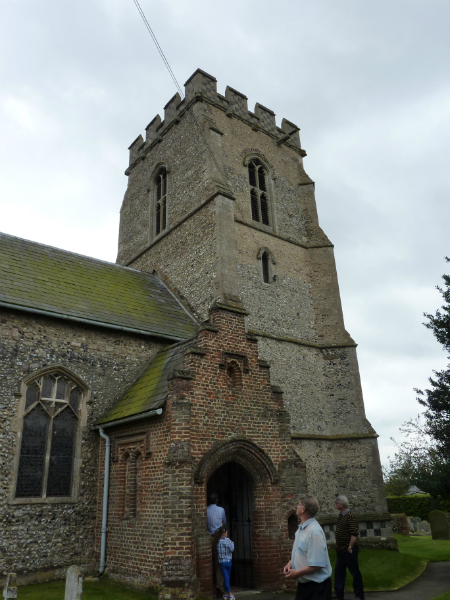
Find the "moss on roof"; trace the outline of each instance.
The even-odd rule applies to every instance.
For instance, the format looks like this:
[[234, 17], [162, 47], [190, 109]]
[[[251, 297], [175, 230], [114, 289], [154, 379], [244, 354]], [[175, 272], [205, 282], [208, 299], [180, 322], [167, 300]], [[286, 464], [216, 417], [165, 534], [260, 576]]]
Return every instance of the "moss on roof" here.
[[183, 358], [186, 345], [187, 344], [183, 343], [161, 349], [152, 360], [142, 375], [116, 404], [99, 420], [97, 424], [104, 424], [121, 419], [154, 410], [161, 407], [164, 403], [167, 397], [168, 387], [168, 376], [176, 369], [182, 369], [183, 365]]
[[54, 316], [77, 320], [85, 320], [115, 327], [137, 330], [146, 334], [178, 339], [187, 339], [195, 334], [197, 326], [195, 322], [166, 288], [157, 275], [146, 273], [0, 233], [0, 302], [24, 309], [49, 312]]

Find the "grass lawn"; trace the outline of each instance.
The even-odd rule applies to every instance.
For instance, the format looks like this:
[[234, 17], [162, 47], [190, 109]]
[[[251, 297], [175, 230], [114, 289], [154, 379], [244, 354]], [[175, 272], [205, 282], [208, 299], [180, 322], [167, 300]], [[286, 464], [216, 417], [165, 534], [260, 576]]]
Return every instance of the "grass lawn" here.
[[[431, 536], [415, 537], [396, 535], [400, 552], [381, 550], [361, 549], [359, 556], [359, 563], [363, 577], [365, 590], [370, 591], [393, 590], [403, 586], [417, 578], [425, 569], [427, 562], [450, 561], [450, 541], [439, 540], [433, 541]], [[83, 588], [83, 600], [157, 600], [153, 591], [141, 592], [116, 583], [106, 577], [99, 582], [85, 580]], [[64, 600], [65, 581], [59, 581], [20, 587], [19, 592], [19, 600]], [[347, 573], [346, 586], [346, 591], [352, 591], [352, 577]], [[450, 600], [450, 591], [438, 596], [435, 600]], [[330, 557], [333, 568], [336, 561], [336, 551], [330, 551]]]
[[[83, 585], [83, 600], [156, 600], [156, 596], [148, 592], [142, 592], [134, 590], [114, 582], [104, 577], [101, 581], [97, 582], [85, 581]], [[63, 600], [65, 592], [65, 581], [56, 581], [47, 583], [31, 585], [19, 588], [18, 596], [20, 600]]]
[[428, 562], [450, 561], [450, 540], [435, 540], [433, 541], [431, 536], [423, 536], [417, 537], [400, 535], [396, 534], [395, 536], [398, 542], [399, 551], [402, 553], [406, 553], [424, 559]]
[[[361, 549], [359, 553], [359, 564], [364, 583], [364, 587], [366, 591], [372, 591], [393, 590], [401, 587], [412, 581], [422, 574], [426, 566], [427, 561], [422, 558], [407, 554], [386, 550]], [[351, 575], [347, 572], [346, 585], [345, 587], [346, 591], [353, 591]], [[336, 551], [330, 551], [330, 558], [333, 569], [333, 581], [334, 579], [334, 567], [336, 560]]]
[[[398, 542], [399, 552], [383, 550], [377, 550], [361, 549], [359, 556], [359, 563], [364, 582], [364, 586], [367, 591], [393, 590], [402, 587], [422, 574], [428, 562], [450, 561], [450, 541], [442, 540], [432, 540], [431, 536], [422, 536], [418, 537], [395, 535]], [[347, 573], [346, 590], [352, 591], [352, 577]], [[333, 568], [336, 560], [336, 552], [329, 552]], [[450, 600], [450, 592], [440, 596], [438, 600]]]

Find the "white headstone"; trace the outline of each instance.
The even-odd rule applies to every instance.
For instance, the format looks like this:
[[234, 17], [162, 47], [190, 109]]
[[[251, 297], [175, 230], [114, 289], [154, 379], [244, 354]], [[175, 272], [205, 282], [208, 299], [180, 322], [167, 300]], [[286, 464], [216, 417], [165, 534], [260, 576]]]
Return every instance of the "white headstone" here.
[[6, 583], [3, 592], [3, 599], [17, 599], [16, 574], [14, 573], [9, 573], [7, 576]]
[[65, 600], [82, 600], [82, 594], [83, 578], [80, 570], [76, 566], [72, 566], [67, 569], [65, 592]]

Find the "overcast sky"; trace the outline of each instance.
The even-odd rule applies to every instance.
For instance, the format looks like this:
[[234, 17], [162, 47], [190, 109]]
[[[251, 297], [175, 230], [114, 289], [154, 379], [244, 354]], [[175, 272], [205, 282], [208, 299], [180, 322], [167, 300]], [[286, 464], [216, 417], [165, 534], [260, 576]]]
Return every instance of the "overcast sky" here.
[[[450, 122], [450, 3], [446, 0], [226, 0], [139, 0], [181, 86], [198, 67], [217, 77], [220, 94], [228, 84], [248, 96], [251, 111], [257, 101], [275, 111], [279, 126], [283, 116], [300, 126], [302, 145], [306, 150], [305, 168], [316, 183], [316, 198], [321, 225], [334, 244], [346, 325], [357, 344], [367, 415], [378, 433], [382, 461], [394, 451], [390, 436], [398, 437], [398, 426], [421, 411], [412, 388], [426, 388], [429, 375], [447, 364], [446, 355], [423, 324], [423, 312], [435, 312], [442, 300], [435, 287], [448, 267], [443, 258], [449, 254]], [[0, 165], [1, 231], [110, 261], [116, 259], [119, 212], [126, 185], [127, 149], [176, 91], [132, 0], [78, 0], [70, 3], [53, 0], [2, 0], [0, 27]]]

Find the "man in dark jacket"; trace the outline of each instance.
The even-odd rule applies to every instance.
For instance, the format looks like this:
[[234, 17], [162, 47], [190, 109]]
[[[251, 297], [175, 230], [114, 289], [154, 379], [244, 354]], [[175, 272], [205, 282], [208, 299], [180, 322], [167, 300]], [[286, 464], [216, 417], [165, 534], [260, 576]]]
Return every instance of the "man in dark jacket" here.
[[353, 587], [356, 599], [364, 600], [364, 590], [362, 577], [358, 565], [358, 539], [359, 531], [357, 522], [349, 508], [349, 503], [347, 497], [342, 495], [337, 495], [335, 502], [335, 508], [340, 511], [336, 527], [336, 543], [337, 559], [335, 569], [335, 593], [333, 597], [339, 600], [344, 600], [344, 593], [346, 574], [346, 570], [348, 569], [353, 578]]

